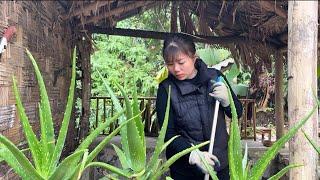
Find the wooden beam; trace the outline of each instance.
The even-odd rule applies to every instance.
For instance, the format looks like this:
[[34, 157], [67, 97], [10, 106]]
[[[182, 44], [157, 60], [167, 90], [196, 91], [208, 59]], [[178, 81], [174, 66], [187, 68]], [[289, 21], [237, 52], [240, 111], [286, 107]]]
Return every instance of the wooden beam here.
[[[137, 30], [133, 29], [111, 28], [104, 28], [96, 26], [91, 26], [87, 25], [86, 27], [85, 25], [85, 30], [89, 31], [91, 33], [105, 34], [112, 35], [126, 36], [133, 37], [148, 38], [155, 39], [159, 39], [163, 40], [169, 36], [171, 36], [175, 34], [182, 34], [180, 33], [156, 32], [156, 31]], [[251, 42], [260, 43], [264, 43], [264, 42], [257, 40], [252, 39], [248, 40], [248, 38], [241, 36], [237, 36], [217, 37], [213, 36], [195, 35], [183, 33], [184, 34], [190, 37], [196, 42], [211, 44], [221, 44], [242, 43], [253, 43]], [[277, 48], [277, 45], [271, 42], [267, 42], [266, 44], [273, 48]]]
[[261, 1], [257, 1], [261, 6], [264, 9], [268, 11], [269, 11], [273, 12], [279, 16], [284, 18], [287, 19], [287, 12], [281, 8], [281, 7], [277, 5], [275, 1], [271, 1], [270, 3], [270, 1], [260, 0]]
[[119, 14], [124, 12], [129, 11], [133, 9], [148, 5], [155, 2], [156, 1], [133, 1], [133, 2], [129, 4], [124, 6], [118, 7], [109, 11], [106, 11], [96, 16], [90, 17], [85, 19], [84, 24], [88, 24], [99, 21], [99, 20], [110, 17], [111, 16]]
[[[288, 10], [289, 14], [288, 19], [288, 106], [289, 128], [291, 128], [298, 124], [317, 103], [317, 75], [317, 58], [318, 14], [318, 1], [288, 1]], [[294, 168], [290, 170], [290, 180], [299, 180], [303, 179], [312, 180], [318, 180], [317, 172], [318, 156], [319, 156], [304, 136], [302, 132], [298, 131], [290, 141], [289, 144], [289, 164], [303, 164], [303, 167]], [[304, 124], [303, 129], [308, 136], [315, 140], [318, 140], [318, 107], [305, 124]]]

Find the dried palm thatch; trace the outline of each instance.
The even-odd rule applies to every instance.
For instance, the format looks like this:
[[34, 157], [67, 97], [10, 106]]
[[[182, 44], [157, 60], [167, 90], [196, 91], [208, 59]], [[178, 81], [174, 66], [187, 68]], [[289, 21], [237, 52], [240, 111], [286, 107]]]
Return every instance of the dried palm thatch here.
[[[172, 32], [179, 31], [176, 24], [180, 24], [180, 32], [183, 32], [194, 35], [202, 35], [218, 37], [235, 37], [234, 42], [230, 43], [230, 40], [215, 45], [229, 49], [238, 64], [245, 68], [250, 69], [256, 73], [262, 65], [270, 70], [272, 62], [277, 51], [286, 49], [287, 45], [287, 16], [288, 2], [279, 0], [269, 1], [238, 1], [240, 0], [228, 1], [224, 0], [218, 1], [199, 0], [195, 1], [176, 1], [172, 2], [162, 1], [130, 1], [114, 0], [112, 1], [81, 1], [69, 3], [70, 8], [64, 16], [78, 25], [93, 25], [103, 27], [115, 27], [116, 22], [142, 12], [152, 7], [161, 6], [161, 9], [170, 8], [171, 12]], [[167, 5], [171, 3], [171, 6]]]

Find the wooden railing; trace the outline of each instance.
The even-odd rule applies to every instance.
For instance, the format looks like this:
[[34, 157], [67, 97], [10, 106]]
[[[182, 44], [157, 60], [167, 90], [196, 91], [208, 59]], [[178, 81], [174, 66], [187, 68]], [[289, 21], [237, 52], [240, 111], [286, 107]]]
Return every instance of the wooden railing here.
[[[140, 110], [143, 111], [142, 114], [142, 119], [145, 124], [145, 134], [148, 136], [157, 136], [158, 134], [159, 128], [158, 124], [156, 120], [156, 116], [155, 105], [156, 97], [138, 97], [138, 100], [140, 104]], [[91, 103], [94, 103], [95, 107], [95, 109], [91, 112], [95, 114], [95, 122], [93, 128], [97, 127], [99, 123], [99, 122], [103, 122], [107, 119], [105, 118], [111, 117], [113, 116], [115, 111], [114, 106], [110, 97], [106, 97], [99, 96], [95, 97], [91, 97]], [[118, 123], [116, 122], [115, 122], [110, 125], [108, 131], [103, 131], [103, 134], [108, 134], [108, 132], [110, 132], [115, 129]], [[123, 108], [124, 99], [123, 97], [118, 97]]]
[[[240, 99], [243, 105], [243, 112], [242, 116], [239, 121], [239, 125], [241, 128], [241, 138], [246, 139], [252, 138], [256, 141], [256, 108], [254, 99]], [[144, 112], [142, 112], [142, 119], [145, 124], [145, 132], [146, 136], [158, 136], [159, 126], [156, 117], [156, 112], [155, 107], [156, 97], [139, 97], [138, 100], [140, 104], [140, 110]], [[94, 104], [95, 108], [91, 110], [91, 116], [94, 116], [95, 122], [94, 120], [93, 128], [97, 127], [99, 123], [104, 122], [108, 118], [112, 117], [114, 115], [115, 109], [110, 97], [97, 96], [95, 97], [91, 97], [91, 104]], [[103, 134], [107, 134], [116, 128], [118, 123], [114, 121], [107, 130], [103, 131]], [[118, 97], [118, 98], [123, 106], [123, 97]]]

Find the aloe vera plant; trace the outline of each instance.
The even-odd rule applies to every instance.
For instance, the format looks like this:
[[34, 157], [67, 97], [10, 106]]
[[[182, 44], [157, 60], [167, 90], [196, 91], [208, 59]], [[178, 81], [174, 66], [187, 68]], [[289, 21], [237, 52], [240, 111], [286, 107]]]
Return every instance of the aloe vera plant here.
[[[119, 132], [121, 128], [125, 126], [130, 120], [124, 122], [101, 142], [92, 152], [88, 153], [88, 148], [91, 143], [100, 133], [103, 130], [119, 117], [125, 111], [121, 111], [113, 117], [109, 118], [90, 134], [80, 145], [75, 152], [64, 159], [60, 162], [59, 161], [66, 137], [72, 109], [74, 96], [75, 81], [76, 73], [75, 69], [76, 55], [76, 50], [74, 48], [72, 60], [72, 76], [70, 84], [69, 93], [65, 112], [58, 137], [55, 139], [51, 110], [48, 96], [42, 76], [35, 60], [30, 52], [27, 49], [26, 52], [34, 67], [40, 90], [39, 116], [41, 129], [39, 140], [33, 131], [26, 114], [19, 94], [15, 78], [13, 78], [13, 89], [17, 104], [17, 108], [19, 116], [29, 148], [26, 150], [20, 150], [9, 140], [4, 136], [0, 134], [0, 161], [6, 161], [11, 168], [23, 179], [30, 179], [34, 180], [41, 179], [79, 179], [83, 170], [95, 157], [111, 139], [114, 136]], [[31, 150], [32, 160], [31, 162], [23, 153], [28, 150]]]
[[[242, 150], [241, 146], [240, 133], [238, 125], [238, 120], [236, 111], [234, 103], [229, 89], [228, 95], [230, 102], [232, 113], [232, 119], [230, 133], [230, 138], [228, 144], [229, 147], [228, 152], [229, 161], [230, 175], [231, 179], [242, 180], [259, 180], [262, 176], [267, 167], [278, 152], [284, 145], [287, 141], [291, 139], [294, 135], [305, 123], [311, 116], [318, 107], [317, 103], [310, 112], [298, 123], [293, 127], [282, 137], [273, 144], [251, 168], [247, 162], [247, 152], [242, 159]], [[302, 165], [296, 164], [292, 164], [294, 165], [289, 165], [273, 176], [269, 179], [275, 180], [273, 179], [278, 179], [282, 176], [291, 168], [298, 167]]]
[[[170, 89], [169, 92], [166, 111], [164, 122], [159, 134], [154, 152], [150, 159], [147, 161], [146, 152], [146, 142], [144, 132], [144, 125], [141, 118], [136, 90], [134, 90], [133, 98], [131, 102], [124, 90], [121, 86], [117, 85], [123, 96], [125, 101], [126, 117], [121, 117], [124, 119], [128, 119], [134, 117], [133, 121], [127, 123], [126, 127], [121, 129], [121, 138], [122, 150], [118, 147], [114, 145], [113, 146], [123, 168], [118, 168], [105, 163], [97, 162], [90, 163], [87, 167], [98, 166], [108, 170], [116, 174], [127, 178], [138, 179], [159, 179], [169, 168], [176, 160], [192, 151], [209, 143], [210, 142], [205, 142], [187, 149], [173, 156], [165, 162], [160, 159], [160, 155], [164, 150], [177, 136], [173, 137], [168, 142], [164, 142], [165, 133], [167, 128], [169, 114], [170, 100]], [[99, 74], [115, 106], [116, 111], [123, 111], [120, 102], [116, 97], [108, 83], [104, 79], [100, 73]]]

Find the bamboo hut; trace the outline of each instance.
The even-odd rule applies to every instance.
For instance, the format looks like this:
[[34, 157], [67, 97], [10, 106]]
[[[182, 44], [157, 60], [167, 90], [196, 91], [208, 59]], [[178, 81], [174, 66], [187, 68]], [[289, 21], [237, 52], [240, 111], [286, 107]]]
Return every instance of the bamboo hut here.
[[[39, 99], [37, 85], [31, 64], [27, 59], [24, 49], [28, 48], [34, 55], [38, 62], [46, 83], [56, 126], [60, 124], [65, 106], [70, 76], [70, 56], [72, 47], [78, 46], [78, 54], [77, 65], [82, 75], [78, 79], [82, 84], [82, 88], [77, 90], [76, 96], [82, 100], [82, 114], [74, 114], [73, 120], [77, 117], [81, 118], [80, 133], [74, 130], [74, 120], [70, 125], [68, 150], [72, 150], [78, 141], [88, 133], [88, 121], [90, 110], [90, 55], [92, 51], [91, 34], [96, 33], [137, 37], [162, 39], [171, 33], [182, 32], [191, 34], [195, 41], [213, 44], [230, 50], [237, 64], [249, 69], [253, 72], [252, 76], [256, 77], [263, 67], [270, 69], [275, 61], [276, 83], [276, 107], [277, 137], [280, 138], [283, 133], [283, 91], [282, 87], [283, 69], [288, 60], [287, 50], [290, 37], [288, 37], [289, 27], [293, 28], [297, 26], [288, 26], [289, 21], [288, 17], [292, 17], [296, 11], [288, 11], [290, 4], [286, 1], [174, 1], [170, 2], [164, 1], [128, 1], [120, 0], [98, 1], [73, 1], [59, 0], [57, 1], [0, 1], [0, 31], [3, 32], [8, 26], [16, 26], [17, 30], [16, 34], [9, 43], [5, 52], [0, 61], [0, 132], [18, 144], [24, 145], [24, 139], [18, 119], [12, 89], [12, 75], [16, 76], [25, 107], [33, 126], [37, 130], [39, 126], [37, 103]], [[171, 11], [171, 32], [148, 31], [116, 28], [117, 22], [141, 13], [151, 8], [159, 8]], [[317, 127], [313, 128], [309, 123], [310, 132], [315, 137], [317, 133]], [[312, 11], [314, 17], [318, 18], [317, 2], [312, 4], [317, 7]], [[317, 117], [313, 116], [312, 120], [313, 124], [317, 124]], [[294, 3], [290, 5], [296, 7], [303, 5]], [[311, 68], [316, 69], [314, 62]]]

